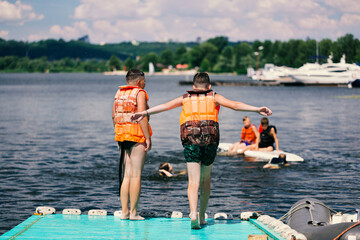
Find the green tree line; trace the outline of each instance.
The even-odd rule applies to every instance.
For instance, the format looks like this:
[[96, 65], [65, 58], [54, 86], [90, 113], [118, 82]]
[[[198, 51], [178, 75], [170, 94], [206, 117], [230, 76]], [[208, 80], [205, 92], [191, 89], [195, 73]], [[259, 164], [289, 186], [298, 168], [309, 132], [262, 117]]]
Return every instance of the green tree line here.
[[[279, 66], [299, 67], [308, 62], [314, 62], [318, 57], [323, 63], [331, 53], [334, 62], [338, 62], [343, 54], [347, 55], [345, 60], [350, 63], [360, 62], [360, 41], [351, 34], [346, 34], [335, 41], [324, 39], [318, 42], [313, 39], [302, 40], [294, 39], [287, 41], [269, 41], [271, 40], [248, 42], [229, 42], [227, 37], [221, 36], [209, 39], [201, 43], [140, 43], [135, 45], [131, 43], [110, 44], [102, 46], [73, 41], [67, 42], [60, 40], [48, 40], [32, 43], [0, 40], [0, 71], [5, 72], [99, 72], [115, 70], [128, 69], [135, 67], [148, 72], [149, 61], [153, 63], [158, 71], [170, 65], [183, 64], [188, 64], [190, 68], [198, 67], [200, 71], [223, 73], [228, 72], [235, 72], [243, 75], [248, 67], [258, 68], [266, 63], [272, 63]], [[46, 54], [50, 48], [52, 54]], [[317, 47], [320, 55], [316, 56]]]

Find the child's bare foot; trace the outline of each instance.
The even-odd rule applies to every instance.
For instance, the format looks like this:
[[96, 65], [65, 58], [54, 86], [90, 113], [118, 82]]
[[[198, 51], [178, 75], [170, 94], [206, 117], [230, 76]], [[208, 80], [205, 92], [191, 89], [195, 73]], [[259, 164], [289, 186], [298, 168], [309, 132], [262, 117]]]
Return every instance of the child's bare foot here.
[[201, 215], [199, 218], [200, 225], [206, 225], [208, 223], [205, 219], [205, 216], [202, 217]]
[[146, 219], [141, 216], [136, 214], [137, 215], [133, 215], [131, 213], [129, 219], [132, 220], [143, 220]]
[[198, 214], [196, 213], [190, 213], [189, 218], [190, 216], [191, 222], [191, 228], [194, 229], [201, 229], [201, 227], [199, 223]]
[[129, 213], [125, 214], [126, 213], [121, 213], [120, 218], [120, 219], [125, 220], [129, 219], [129, 215], [131, 215]]

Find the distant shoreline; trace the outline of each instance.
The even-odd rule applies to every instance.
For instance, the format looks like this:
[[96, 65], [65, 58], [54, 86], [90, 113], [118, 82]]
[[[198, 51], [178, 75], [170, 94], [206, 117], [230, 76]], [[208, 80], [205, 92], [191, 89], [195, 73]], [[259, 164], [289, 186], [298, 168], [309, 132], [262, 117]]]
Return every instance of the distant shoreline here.
[[[179, 75], [183, 76], [190, 75], [194, 75], [199, 71], [193, 70], [185, 70], [181, 71], [169, 71], [155, 72], [151, 74], [147, 72], [144, 73], [147, 75], [159, 75], [163, 76], [170, 75]], [[126, 75], [127, 71], [107, 71], [102, 73], [105, 75]], [[240, 74], [232, 73], [215, 73], [209, 72], [210, 75], [238, 75]]]

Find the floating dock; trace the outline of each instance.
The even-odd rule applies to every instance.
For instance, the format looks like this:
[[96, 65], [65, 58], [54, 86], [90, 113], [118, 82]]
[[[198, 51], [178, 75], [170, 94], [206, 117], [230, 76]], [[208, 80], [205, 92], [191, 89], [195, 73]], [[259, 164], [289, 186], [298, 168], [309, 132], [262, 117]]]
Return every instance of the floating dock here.
[[222, 213], [221, 217], [207, 218], [208, 224], [199, 230], [190, 229], [190, 219], [179, 217], [179, 214], [174, 214], [178, 217], [164, 217], [146, 218], [142, 221], [121, 220], [118, 214], [110, 215], [104, 215], [105, 210], [101, 210], [99, 215], [84, 214], [79, 211], [68, 214], [52, 214], [34, 215], [1, 236], [0, 240], [9, 239], [158, 239], [228, 239], [261, 240], [286, 240], [289, 235], [294, 233], [294, 230], [284, 234], [280, 231], [276, 233], [276, 228], [271, 228], [266, 225], [266, 221], [262, 222], [254, 218], [255, 214], [250, 213], [248, 220], [234, 219], [227, 219], [227, 215]]

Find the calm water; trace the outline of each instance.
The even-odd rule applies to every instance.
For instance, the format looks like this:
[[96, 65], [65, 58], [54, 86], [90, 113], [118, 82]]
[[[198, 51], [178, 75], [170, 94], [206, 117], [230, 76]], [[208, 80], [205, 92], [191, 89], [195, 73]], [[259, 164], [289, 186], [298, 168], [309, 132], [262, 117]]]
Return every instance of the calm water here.
[[[0, 74], [0, 233], [4, 233], [30, 216], [37, 206], [53, 206], [59, 211], [65, 208], [80, 208], [84, 213], [93, 208], [106, 209], [111, 214], [120, 208], [117, 171], [119, 154], [114, 140], [111, 114], [113, 99], [118, 85], [126, 84], [123, 76], [105, 76], [98, 74]], [[298, 200], [305, 197], [318, 198], [334, 209], [349, 210], [360, 206], [359, 166], [360, 158], [359, 136], [360, 98], [343, 98], [348, 95], [360, 95], [360, 89], [353, 89], [330, 87], [215, 87], [215, 91], [231, 99], [255, 105], [266, 105], [274, 111], [269, 121], [277, 126], [280, 148], [304, 157], [305, 162], [277, 170], [262, 169], [263, 163], [247, 162], [241, 157], [230, 157], [218, 156], [214, 164], [212, 178], [212, 190], [208, 210], [209, 215], [222, 211], [237, 216], [241, 211], [255, 210], [280, 218]], [[189, 210], [186, 192], [187, 184], [186, 176], [170, 179], [159, 178], [156, 173], [158, 165], [165, 161], [171, 162], [178, 170], [186, 168], [179, 137], [178, 120], [181, 108], [152, 116], [151, 123], [153, 130], [153, 148], [148, 155], [143, 174], [142, 190], [139, 210], [146, 216], [163, 216], [166, 212], [176, 210], [188, 214]], [[190, 86], [179, 86], [178, 82], [186, 77], [162, 77], [154, 76], [148, 78], [146, 89], [150, 97], [150, 107], [183, 94]], [[242, 117], [246, 114], [222, 108], [220, 114], [221, 142], [234, 142], [239, 139]], [[258, 126], [261, 116], [254, 113], [247, 113]], [[212, 76], [213, 81], [220, 77]]]

